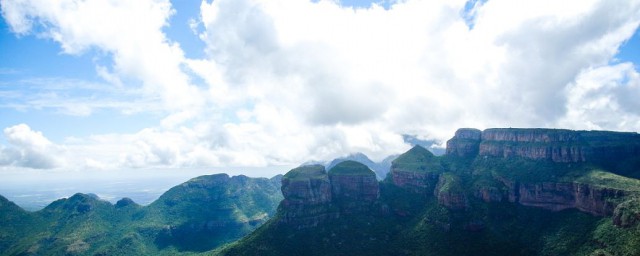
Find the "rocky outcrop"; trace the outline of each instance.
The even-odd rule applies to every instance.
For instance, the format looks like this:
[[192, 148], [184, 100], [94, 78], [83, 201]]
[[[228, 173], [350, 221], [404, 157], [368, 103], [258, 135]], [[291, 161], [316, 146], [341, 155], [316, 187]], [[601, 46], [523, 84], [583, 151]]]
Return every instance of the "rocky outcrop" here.
[[546, 160], [561, 163], [596, 162], [611, 162], [620, 161], [628, 158], [637, 157], [640, 153], [640, 135], [636, 133], [593, 131], [577, 131], [557, 129], [523, 129], [501, 128], [499, 129], [488, 129], [482, 132], [481, 142], [479, 146], [478, 155], [505, 158], [520, 157], [535, 160]]
[[379, 197], [380, 192], [375, 173], [362, 163], [351, 161], [344, 161], [333, 167], [329, 172], [329, 177], [332, 189], [332, 200], [340, 209], [341, 213], [353, 213], [366, 211]]
[[411, 149], [394, 160], [391, 167], [390, 176], [394, 185], [421, 194], [431, 194], [439, 178], [439, 174], [444, 170], [438, 159], [431, 152], [420, 146], [416, 146]]
[[480, 130], [471, 128], [463, 128], [456, 131], [455, 136], [451, 139], [447, 141], [446, 155], [452, 155], [462, 157], [474, 157], [478, 155], [479, 149], [482, 133]]
[[439, 176], [439, 180], [434, 191], [434, 196], [436, 196], [438, 203], [450, 209], [459, 210], [468, 208], [468, 201], [459, 177], [450, 173], [444, 173]]
[[610, 188], [606, 188], [594, 185], [571, 182], [554, 182], [524, 183], [507, 180], [503, 178], [499, 178], [504, 184], [507, 189], [506, 193], [498, 193], [498, 188], [488, 188], [486, 193], [480, 193], [476, 190], [475, 196], [482, 199], [486, 202], [499, 202], [505, 200], [527, 206], [538, 207], [554, 211], [569, 209], [575, 209], [595, 215], [600, 216], [608, 216], [612, 215], [616, 205], [611, 199], [615, 199], [622, 198], [627, 195], [626, 191]]
[[640, 198], [633, 198], [622, 203], [617, 206], [614, 211], [613, 216], [613, 222], [615, 226], [626, 228], [633, 226], [640, 222]]
[[407, 171], [399, 170], [395, 170], [391, 172], [391, 177], [393, 181], [394, 185], [411, 191], [415, 193], [422, 194], [426, 194], [430, 193], [437, 183], [439, 177], [439, 173], [422, 173]]
[[334, 200], [368, 202], [372, 202], [378, 199], [379, 195], [379, 188], [375, 173], [363, 164], [353, 161], [344, 161], [332, 168], [329, 172], [329, 177], [332, 188], [332, 196]]
[[283, 212], [283, 217], [279, 220], [298, 229], [317, 226], [321, 222], [327, 219], [336, 218], [340, 215], [331, 204], [332, 199], [331, 186], [327, 173], [322, 165], [313, 165], [311, 166], [304, 166], [293, 169], [282, 177], [282, 186], [281, 188], [284, 198], [280, 205]]
[[284, 198], [281, 204], [282, 217], [280, 222], [298, 229], [313, 227], [329, 219], [339, 218], [341, 214], [348, 214], [369, 211], [379, 197], [380, 192], [376, 174], [364, 164], [358, 162], [347, 160], [336, 165], [327, 173], [322, 165], [301, 166], [292, 170], [282, 177], [282, 191]]

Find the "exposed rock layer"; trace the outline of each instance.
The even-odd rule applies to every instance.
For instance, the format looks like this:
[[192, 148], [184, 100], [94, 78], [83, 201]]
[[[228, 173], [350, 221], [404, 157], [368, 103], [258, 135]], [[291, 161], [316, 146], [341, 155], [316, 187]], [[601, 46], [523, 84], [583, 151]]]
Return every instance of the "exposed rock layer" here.
[[555, 129], [520, 129], [508, 128], [488, 129], [481, 132], [482, 136], [478, 137], [479, 130], [465, 128], [457, 131], [455, 136], [447, 142], [447, 154], [466, 157], [486, 156], [506, 158], [519, 157], [537, 160], [547, 160], [560, 163], [597, 162], [606, 162], [619, 161], [640, 155], [640, 135], [635, 133], [593, 131], [578, 131]]
[[370, 206], [378, 199], [380, 193], [375, 173], [366, 166], [360, 163], [352, 161], [346, 161], [338, 164], [327, 173], [323, 166], [319, 165], [298, 167], [288, 172], [282, 179], [282, 190], [284, 197], [281, 205], [284, 214], [281, 222], [299, 229], [316, 226], [320, 223], [328, 219], [338, 218], [341, 214], [365, 211]]

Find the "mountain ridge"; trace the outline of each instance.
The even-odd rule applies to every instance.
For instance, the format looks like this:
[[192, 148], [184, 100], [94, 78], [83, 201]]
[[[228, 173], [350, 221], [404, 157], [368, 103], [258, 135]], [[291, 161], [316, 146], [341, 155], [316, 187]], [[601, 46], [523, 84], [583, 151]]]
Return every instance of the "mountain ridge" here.
[[[447, 142], [447, 154], [439, 158], [418, 145], [394, 160], [389, 175], [380, 184], [380, 196], [372, 204], [372, 208], [350, 214], [340, 214], [340, 209], [334, 209], [330, 218], [315, 219], [314, 225], [298, 226], [277, 219], [289, 209], [281, 206], [276, 217], [246, 237], [230, 245], [215, 251], [215, 255], [280, 255], [288, 253], [310, 255], [542, 255], [640, 255], [639, 197], [640, 180], [633, 178], [640, 174], [640, 164], [633, 159], [640, 139], [635, 133], [621, 133], [601, 131], [577, 131], [550, 129], [513, 129], [460, 129], [452, 139]], [[303, 203], [296, 211], [306, 213], [305, 218], [312, 220], [317, 212], [308, 210]], [[592, 152], [591, 158], [574, 158], [575, 148], [580, 152]], [[615, 153], [606, 152], [601, 158], [594, 154], [611, 148]], [[494, 153], [496, 140], [501, 154]], [[627, 165], [623, 166], [607, 161], [619, 161]], [[329, 199], [323, 205], [333, 205]]]
[[[40, 254], [91, 255], [95, 254], [152, 255], [171, 255], [175, 254], [205, 252], [225, 243], [233, 241], [245, 235], [266, 221], [276, 210], [277, 205], [282, 197], [279, 190], [281, 174], [270, 178], [251, 178], [241, 175], [231, 177], [225, 174], [199, 176], [172, 188], [151, 204], [147, 206], [140, 206], [130, 199], [124, 198], [113, 204], [99, 198], [95, 195], [78, 193], [68, 198], [56, 200], [43, 209], [35, 212], [28, 212], [0, 196], [0, 214], [7, 214], [13, 217], [1, 215], [0, 240], [0, 254]], [[16, 212], [10, 213], [4, 208], [10, 208]]]

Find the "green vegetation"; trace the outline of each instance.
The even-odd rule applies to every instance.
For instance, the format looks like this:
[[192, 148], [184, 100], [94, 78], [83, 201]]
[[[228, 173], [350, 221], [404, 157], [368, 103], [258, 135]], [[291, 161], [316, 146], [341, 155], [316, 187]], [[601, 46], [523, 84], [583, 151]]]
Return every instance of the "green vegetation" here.
[[316, 179], [323, 178], [327, 174], [323, 165], [309, 165], [307, 166], [303, 166], [295, 168], [291, 170], [284, 175], [282, 179], [297, 180]]
[[411, 149], [407, 152], [401, 155], [392, 162], [392, 169], [404, 171], [415, 172], [431, 172], [438, 173], [443, 171], [443, 168], [440, 162], [440, 158], [434, 156], [431, 152], [424, 148], [418, 145], [416, 145]]
[[[318, 227], [298, 230], [277, 223], [277, 219], [273, 219], [251, 234], [236, 242], [212, 252], [216, 255], [446, 255], [586, 255], [604, 246], [594, 242], [596, 237], [594, 231], [602, 225], [601, 218], [573, 210], [554, 213], [541, 209], [521, 206], [509, 203], [487, 204], [474, 201], [473, 211], [452, 211], [438, 205], [434, 198], [420, 199], [407, 191], [394, 188], [392, 184], [383, 183], [381, 202], [388, 202], [389, 212], [372, 210], [356, 215], [346, 215], [338, 219], [329, 221]], [[616, 238], [615, 241], [628, 241]]]
[[598, 186], [623, 190], [627, 191], [631, 191], [640, 192], [640, 180], [626, 177], [622, 176], [609, 172], [603, 170], [599, 168], [586, 168], [583, 170], [579, 170], [571, 172], [564, 176], [560, 180], [568, 182], [574, 182], [594, 185]]
[[361, 163], [354, 161], [348, 160], [338, 164], [328, 171], [329, 175], [374, 175], [376, 174], [365, 165]]
[[0, 255], [32, 254], [43, 255], [166, 255], [203, 253], [226, 243], [231, 242], [249, 233], [274, 215], [278, 204], [282, 200], [279, 177], [269, 179], [240, 176], [230, 177], [225, 174], [198, 177], [172, 188], [149, 206], [141, 207], [129, 199], [123, 199], [114, 205], [93, 195], [77, 194], [69, 198], [57, 200], [42, 210], [34, 213], [26, 212], [5, 199], [0, 197]]
[[461, 180], [458, 176], [454, 174], [449, 172], [445, 172], [440, 175], [440, 183], [439, 181], [440, 186], [436, 189], [438, 189], [438, 193], [445, 193], [449, 192], [456, 193], [464, 192], [464, 188], [463, 188]]

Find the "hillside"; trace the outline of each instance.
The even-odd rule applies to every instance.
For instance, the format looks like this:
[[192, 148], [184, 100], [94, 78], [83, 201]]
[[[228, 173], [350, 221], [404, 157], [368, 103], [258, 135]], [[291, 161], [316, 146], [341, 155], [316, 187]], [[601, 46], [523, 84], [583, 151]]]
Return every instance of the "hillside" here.
[[143, 207], [126, 198], [119, 201], [114, 205], [91, 194], [77, 194], [71, 197], [55, 201], [42, 210], [33, 213], [27, 212], [2, 197], [0, 201], [0, 255], [162, 255], [191, 254], [211, 250], [222, 244], [233, 241], [247, 234], [266, 221], [275, 213], [277, 205], [282, 199], [279, 187], [281, 175], [270, 179], [241, 176], [228, 177], [225, 173], [194, 178], [169, 190], [149, 206]]
[[[323, 182], [323, 200], [315, 200], [311, 197], [296, 197], [296, 208], [285, 202], [295, 199], [286, 193], [275, 217], [243, 239], [214, 251], [218, 255], [640, 255], [640, 183], [639, 136], [634, 133], [600, 132], [545, 129], [460, 129], [447, 144], [447, 154], [439, 157], [418, 145], [400, 156], [392, 163], [390, 175], [377, 186], [363, 186], [363, 178], [354, 178], [346, 182], [332, 178], [333, 169], [318, 176]], [[367, 175], [354, 163], [350, 163], [337, 173]], [[341, 187], [346, 183], [352, 187], [346, 200], [343, 190], [325, 188]], [[317, 195], [300, 188], [296, 194]], [[309, 191], [318, 191], [314, 183], [307, 183]], [[293, 169], [286, 175], [295, 175], [299, 170]]]

